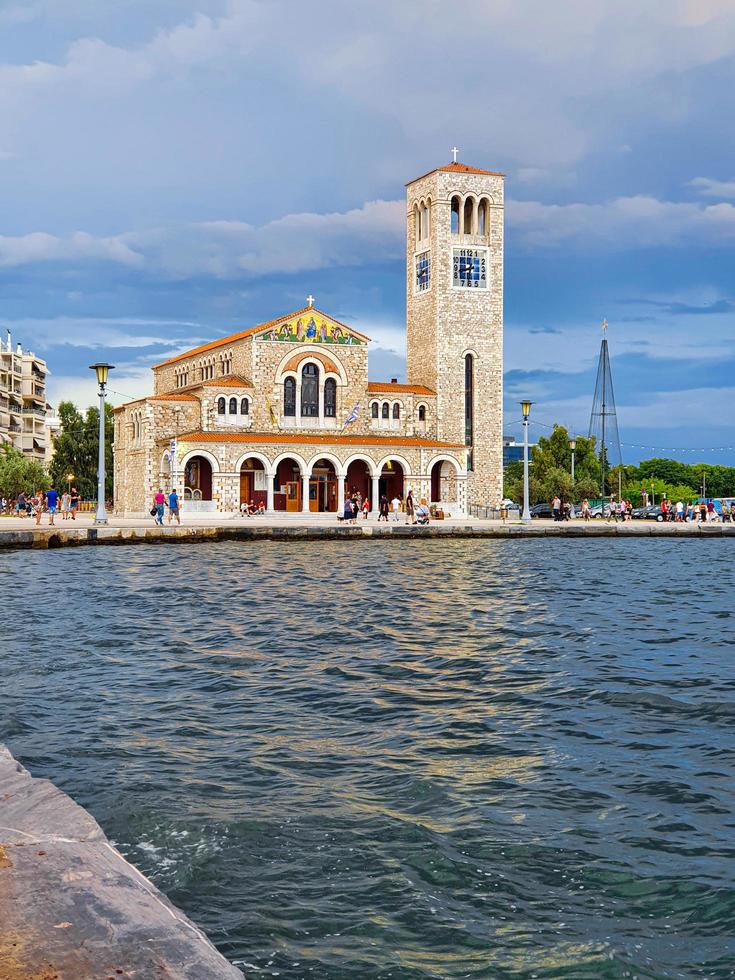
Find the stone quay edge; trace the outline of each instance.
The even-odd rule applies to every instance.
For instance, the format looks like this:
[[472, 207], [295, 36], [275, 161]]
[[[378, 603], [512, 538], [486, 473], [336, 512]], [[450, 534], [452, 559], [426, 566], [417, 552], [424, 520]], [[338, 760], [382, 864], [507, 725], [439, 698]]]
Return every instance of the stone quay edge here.
[[703, 524], [611, 523], [607, 522], [556, 524], [550, 522], [528, 525], [470, 521], [443, 526], [437, 523], [427, 527], [399, 525], [359, 525], [355, 526], [292, 523], [288, 526], [266, 524], [167, 526], [160, 528], [147, 526], [52, 527], [21, 529], [0, 529], [0, 550], [25, 549], [48, 549], [89, 545], [111, 545], [193, 543], [232, 540], [247, 541], [270, 540], [318, 540], [347, 541], [379, 539], [384, 540], [430, 540], [452, 538], [479, 539], [536, 538], [559, 537], [581, 539], [604, 537], [645, 537], [699, 540], [715, 537], [735, 537], [735, 525]]
[[0, 977], [7, 980], [116, 980], [120, 977], [160, 978], [170, 980], [242, 980], [242, 973], [218, 952], [203, 933], [114, 848], [91, 815], [48, 780], [34, 777], [0, 744]]

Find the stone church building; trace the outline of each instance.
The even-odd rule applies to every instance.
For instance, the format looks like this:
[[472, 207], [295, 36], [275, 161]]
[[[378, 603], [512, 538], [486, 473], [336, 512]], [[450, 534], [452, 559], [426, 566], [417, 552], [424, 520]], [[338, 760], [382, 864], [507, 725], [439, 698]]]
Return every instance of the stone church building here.
[[263, 503], [268, 511], [342, 512], [345, 494], [359, 490], [377, 512], [380, 495], [425, 498], [453, 516], [465, 514], [470, 503], [499, 505], [502, 493], [503, 193], [503, 175], [453, 162], [407, 184], [407, 383], [368, 381], [368, 336], [314, 306], [310, 296], [306, 307], [181, 353], [153, 367], [153, 394], [115, 409], [114, 461], [115, 511], [128, 516], [145, 513], [157, 488], [177, 488], [184, 501], [184, 513], [235, 513], [243, 502]]

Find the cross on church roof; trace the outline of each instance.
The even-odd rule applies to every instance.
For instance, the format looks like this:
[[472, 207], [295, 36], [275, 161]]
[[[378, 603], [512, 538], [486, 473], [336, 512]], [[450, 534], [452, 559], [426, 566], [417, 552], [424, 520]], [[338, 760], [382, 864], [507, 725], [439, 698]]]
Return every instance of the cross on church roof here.
[[314, 298], [311, 294], [306, 298], [309, 307], [312, 307], [314, 303]]
[[458, 148], [454, 146], [451, 151], [453, 155], [453, 162], [455, 163], [457, 162]]
[[606, 318], [603, 318], [601, 325], [602, 331], [603, 336], [605, 336], [608, 328], [608, 322]]

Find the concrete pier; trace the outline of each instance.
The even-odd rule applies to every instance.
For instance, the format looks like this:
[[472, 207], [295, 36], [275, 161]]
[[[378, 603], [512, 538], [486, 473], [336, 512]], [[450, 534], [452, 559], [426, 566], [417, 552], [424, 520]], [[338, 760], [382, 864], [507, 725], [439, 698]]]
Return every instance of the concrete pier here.
[[421, 540], [455, 538], [536, 538], [559, 537], [579, 539], [606, 537], [686, 538], [692, 540], [728, 537], [735, 538], [735, 525], [714, 523], [660, 523], [649, 521], [616, 522], [602, 521], [556, 523], [552, 521], [536, 520], [529, 524], [462, 518], [433, 522], [427, 527], [408, 526], [401, 522], [378, 523], [372, 519], [349, 526], [335, 520], [334, 515], [300, 515], [287, 518], [222, 519], [156, 527], [150, 522], [127, 520], [112, 520], [108, 526], [95, 527], [91, 522], [60, 522], [52, 527], [45, 525], [37, 527], [28, 520], [5, 519], [0, 521], [0, 549], [43, 549], [95, 545], [191, 543], [227, 540], [319, 540], [352, 541], [378, 538], [386, 542], [393, 540]]
[[242, 980], [242, 973], [219, 954], [203, 933], [112, 846], [94, 819], [48, 780], [33, 778], [0, 744], [0, 977], [4, 980], [115, 980], [132, 977], [150, 980]]

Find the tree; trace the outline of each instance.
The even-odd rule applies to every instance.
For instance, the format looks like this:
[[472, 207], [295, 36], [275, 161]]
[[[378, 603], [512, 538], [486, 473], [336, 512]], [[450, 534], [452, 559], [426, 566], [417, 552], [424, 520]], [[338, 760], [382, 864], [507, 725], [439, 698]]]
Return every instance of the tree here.
[[40, 462], [25, 457], [23, 452], [10, 445], [5, 444], [0, 449], [0, 494], [9, 498], [15, 498], [22, 492], [32, 492], [36, 490], [47, 489], [50, 484], [48, 475]]
[[[70, 482], [76, 486], [84, 499], [95, 499], [97, 492], [97, 475], [99, 440], [99, 410], [90, 406], [83, 416], [72, 402], [60, 402], [58, 411], [62, 430], [56, 441], [54, 455], [51, 466], [51, 476], [58, 487], [65, 487]], [[105, 404], [105, 443], [106, 497], [111, 499], [113, 491], [113, 466], [112, 443], [114, 433], [112, 407]]]
[[[549, 437], [541, 437], [532, 451], [529, 472], [529, 495], [531, 504], [550, 500], [556, 493], [565, 501], [580, 500], [585, 497], [597, 496], [599, 490], [600, 467], [595, 452], [595, 438], [576, 437], [575, 460], [575, 481], [571, 480], [571, 450], [569, 446], [569, 434], [565, 427], [556, 425]], [[508, 497], [520, 502], [523, 496], [523, 463], [513, 462], [506, 467], [505, 492]]]

